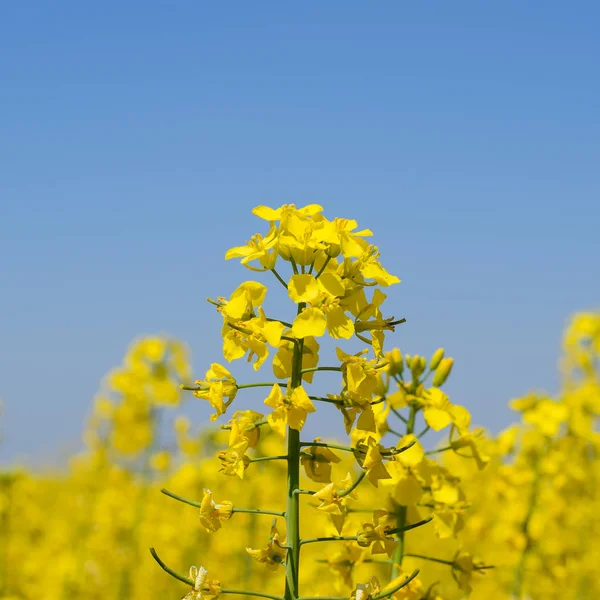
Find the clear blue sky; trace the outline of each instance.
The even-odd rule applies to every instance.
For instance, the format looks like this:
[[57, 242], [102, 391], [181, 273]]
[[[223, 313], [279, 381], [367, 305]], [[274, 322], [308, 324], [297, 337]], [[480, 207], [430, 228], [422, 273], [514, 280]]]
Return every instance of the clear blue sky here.
[[219, 321], [204, 297], [228, 294], [247, 273], [236, 264], [222, 262], [224, 250], [247, 239], [262, 224], [249, 213], [256, 204], [321, 203], [329, 216], [350, 216], [374, 230], [385, 264], [402, 279], [387, 302], [391, 312], [407, 319], [394, 338], [404, 351], [428, 353], [443, 344], [457, 360], [449, 391], [454, 401], [471, 407], [475, 421], [495, 431], [511, 422], [506, 400], [536, 387], [555, 391], [561, 330], [572, 311], [600, 307], [600, 152], [599, 5], [595, 2], [328, 2], [324, 3], [156, 1], [56, 2], [4, 2], [0, 6], [0, 389], [5, 406], [0, 461], [41, 460], [78, 446], [81, 428], [103, 373], [119, 362], [129, 340], [142, 333], [168, 332], [190, 342], [198, 375], [219, 355]]

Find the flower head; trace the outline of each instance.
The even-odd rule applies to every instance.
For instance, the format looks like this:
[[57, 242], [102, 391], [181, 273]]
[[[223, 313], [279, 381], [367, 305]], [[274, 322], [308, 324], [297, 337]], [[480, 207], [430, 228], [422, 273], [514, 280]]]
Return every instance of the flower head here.
[[[339, 463], [341, 460], [330, 448], [314, 445], [301, 452], [300, 458], [302, 466], [304, 467], [306, 474], [311, 480], [321, 483], [326, 483], [331, 482], [332, 463]], [[321, 438], [315, 438], [315, 442], [319, 442]]]
[[208, 401], [215, 410], [215, 414], [211, 415], [210, 419], [215, 420], [226, 411], [227, 407], [232, 403], [236, 396], [238, 390], [236, 380], [226, 368], [217, 363], [213, 363], [208, 371], [206, 372], [205, 379], [196, 381], [199, 388], [193, 392], [194, 396]]
[[380, 593], [381, 589], [380, 583], [376, 577], [372, 577], [366, 584], [358, 584], [353, 592], [352, 591], [351, 600], [371, 600], [372, 597]]
[[248, 447], [248, 440], [242, 440], [236, 444], [229, 451], [220, 451], [216, 454], [221, 463], [220, 472], [230, 476], [237, 476], [241, 479], [244, 479], [244, 474], [250, 463], [250, 459], [245, 453]]
[[347, 514], [346, 500], [356, 498], [356, 491], [340, 496], [339, 493], [350, 488], [353, 482], [351, 474], [349, 472], [346, 477], [338, 484], [330, 483], [322, 488], [312, 496], [321, 502], [316, 508], [326, 513], [330, 516], [332, 522], [338, 533], [341, 533]]
[[275, 521], [271, 528], [271, 533], [269, 542], [263, 549], [254, 549], [247, 547], [246, 550], [251, 557], [258, 562], [264, 565], [271, 570], [276, 570], [279, 565], [285, 562], [286, 552], [285, 548], [281, 547], [285, 545], [285, 541], [280, 541], [279, 534]]
[[250, 448], [255, 448], [259, 442], [260, 436], [260, 425], [257, 423], [263, 419], [263, 414], [250, 410], [236, 411], [233, 416], [228, 425], [230, 429], [229, 446], [234, 447], [245, 440]]
[[223, 501], [219, 504], [216, 504], [213, 499], [213, 493], [209, 490], [205, 488], [203, 498], [201, 504], [199, 516], [201, 523], [207, 532], [215, 532], [222, 527], [222, 522], [231, 518], [233, 511], [233, 504], [229, 501]]
[[208, 579], [208, 571], [202, 567], [198, 568], [195, 566], [191, 566], [189, 573], [189, 578], [194, 582], [193, 589], [185, 595], [183, 600], [214, 600], [220, 596], [221, 590], [220, 581]]
[[285, 436], [287, 426], [296, 430], [301, 431], [303, 427], [308, 413], [314, 412], [315, 408], [302, 386], [297, 387], [290, 391], [288, 389], [284, 395], [280, 386], [276, 383], [264, 403], [274, 409], [267, 417], [268, 422], [274, 431], [278, 432], [280, 435]]
[[383, 455], [380, 453], [385, 449], [382, 445], [378, 443], [374, 437], [369, 435], [368, 437], [362, 438], [357, 442], [355, 454], [360, 464], [366, 471], [366, 478], [377, 488], [379, 479], [391, 479], [391, 476], [383, 462]]
[[357, 542], [360, 547], [371, 547], [372, 554], [378, 554], [385, 553], [391, 557], [398, 542], [392, 537], [387, 534], [387, 528], [383, 525], [383, 521], [387, 518], [388, 512], [384, 510], [376, 510], [373, 514], [373, 522], [363, 524], [357, 535]]

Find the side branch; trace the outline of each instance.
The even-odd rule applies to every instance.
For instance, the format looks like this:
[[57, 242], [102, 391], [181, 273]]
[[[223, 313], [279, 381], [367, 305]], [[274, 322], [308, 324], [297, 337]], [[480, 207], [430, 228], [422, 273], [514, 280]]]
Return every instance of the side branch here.
[[[245, 513], [260, 514], [284, 517], [285, 513], [276, 511], [257, 509], [252, 509], [233, 507], [232, 512], [235, 513]], [[161, 492], [170, 497], [181, 502], [197, 508], [202, 508], [202, 503], [178, 495], [162, 487]]]
[[330, 537], [325, 537], [309, 538], [300, 540], [300, 544], [303, 545], [311, 543], [321, 542], [336, 541], [356, 541], [358, 538], [358, 536], [328, 536]]
[[339, 497], [344, 497], [348, 495], [353, 492], [355, 488], [359, 485], [366, 475], [366, 471], [363, 470], [359, 475], [355, 481], [351, 484], [351, 486], [344, 490], [338, 492], [337, 495]]
[[288, 286], [284, 279], [280, 276], [278, 272], [277, 272], [274, 267], [271, 271], [282, 285], [287, 289], [288, 289]]
[[[188, 577], [186, 577], [178, 573], [166, 565], [159, 557], [154, 548], [150, 548], [150, 552], [155, 561], [156, 561], [163, 570], [176, 579], [187, 585], [194, 587], [195, 583]], [[282, 597], [263, 593], [261, 592], [254, 592], [224, 588], [221, 589], [221, 594], [244, 595], [267, 598], [271, 600], [283, 600]]]
[[153, 547], [149, 549], [151, 554], [154, 559], [159, 565], [163, 570], [176, 579], [184, 583], [193, 587], [195, 582], [188, 577], [182, 575], [173, 570], [164, 563], [160, 558]]
[[[236, 389], [245, 389], [261, 387], [272, 387], [276, 384], [283, 388], [287, 388], [288, 383], [280, 382], [256, 382], [258, 383], [240, 384], [236, 384]], [[210, 389], [210, 385], [193, 387], [189, 386], [181, 385], [180, 389], [188, 391], [206, 391]], [[257, 424], [265, 424], [261, 422]]]
[[390, 535], [407, 531], [417, 528], [426, 524], [432, 521], [433, 517], [428, 518], [409, 525], [395, 528], [386, 532], [389, 536]]
[[[454, 561], [446, 560], [419, 554], [407, 553], [403, 556], [417, 558], [434, 562], [447, 565], [459, 570], [462, 570]], [[492, 569], [495, 567], [492, 565], [474, 565], [472, 569], [477, 571], [481, 570], [485, 570]]]
[[258, 462], [276, 460], [287, 460], [289, 456], [285, 455], [278, 455], [274, 456], [270, 456], [258, 457], [250, 459], [250, 463]]
[[303, 374], [312, 372], [323, 371], [328, 371], [341, 372], [343, 368], [339, 367], [312, 367], [310, 368], [302, 369], [301, 373]]
[[407, 585], [419, 574], [420, 570], [416, 569], [415, 571], [396, 586], [395, 586], [389, 590], [384, 591], [379, 594], [374, 595], [371, 600], [379, 600], [387, 598], [399, 590]]
[[[324, 447], [353, 453], [367, 454], [359, 448], [344, 446], [322, 442], [301, 442], [300, 447], [309, 447], [313, 446], [318, 447]], [[409, 444], [400, 448], [392, 448], [388, 450], [381, 451], [381, 456], [394, 456], [406, 451], [415, 445], [416, 441], [412, 440]]]

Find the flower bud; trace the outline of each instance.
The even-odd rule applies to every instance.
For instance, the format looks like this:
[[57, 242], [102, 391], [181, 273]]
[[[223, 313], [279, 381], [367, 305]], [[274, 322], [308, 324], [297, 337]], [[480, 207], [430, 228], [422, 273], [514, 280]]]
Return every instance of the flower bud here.
[[453, 366], [453, 358], [443, 358], [440, 363], [436, 369], [433, 377], [432, 384], [435, 387], [441, 387], [448, 377], [449, 376]]
[[338, 244], [336, 244], [330, 243], [326, 251], [327, 256], [331, 257], [332, 258], [336, 258], [341, 252], [341, 246]]
[[412, 357], [410, 363], [410, 367], [412, 375], [415, 380], [422, 374], [425, 368], [426, 363], [425, 358], [417, 355]]
[[391, 351], [386, 353], [385, 357], [388, 363], [387, 369], [391, 377], [403, 373], [404, 368], [404, 364], [402, 355], [400, 349], [395, 348]]
[[444, 357], [444, 348], [440, 348], [435, 351], [430, 360], [429, 366], [432, 371], [435, 371]]

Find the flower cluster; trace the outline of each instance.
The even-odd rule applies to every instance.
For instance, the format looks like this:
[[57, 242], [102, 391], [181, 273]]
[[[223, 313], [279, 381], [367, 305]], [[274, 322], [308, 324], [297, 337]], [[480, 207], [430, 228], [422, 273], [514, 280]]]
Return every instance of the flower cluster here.
[[[238, 405], [243, 389], [269, 387], [264, 402], [265, 414], [241, 407], [223, 427], [229, 432], [227, 448], [216, 451], [221, 473], [248, 481], [258, 470], [271, 469], [282, 476], [278, 487], [286, 510], [240, 506], [229, 501], [214, 502], [212, 492], [205, 490], [203, 501], [189, 500], [169, 490], [165, 494], [200, 509], [201, 522], [207, 532], [216, 533], [236, 512], [275, 516], [266, 545], [246, 548], [249, 556], [272, 572], [285, 571], [279, 596], [270, 585], [268, 597], [297, 600], [307, 588], [319, 594], [346, 589], [347, 595], [361, 600], [412, 597], [427, 584], [419, 576], [422, 562], [447, 565], [447, 584], [435, 583], [438, 598], [449, 584], [451, 593], [470, 591], [473, 578], [488, 568], [459, 545], [457, 537], [467, 505], [459, 478], [435, 459], [445, 450], [473, 460], [481, 470], [489, 460], [482, 448], [482, 430], [470, 429], [470, 415], [464, 407], [452, 403], [441, 389], [454, 364], [441, 348], [429, 359], [384, 350], [385, 335], [404, 321], [385, 314], [383, 288], [400, 282], [382, 266], [378, 248], [367, 241], [372, 234], [349, 219], [328, 220], [316, 204], [300, 208], [288, 205], [276, 209], [256, 207], [253, 214], [268, 222], [268, 232], [226, 252], [226, 258], [240, 258], [243, 265], [255, 272], [270, 272], [295, 306], [293, 317], [284, 320], [266, 310], [267, 287], [259, 281], [244, 281], [230, 295], [211, 300], [222, 318], [223, 357], [228, 363], [244, 357], [259, 371], [270, 357], [274, 382], [242, 383], [223, 366], [215, 362], [191, 390], [195, 397], [209, 402], [214, 411], [213, 420], [224, 415], [232, 404]], [[348, 438], [347, 445], [302, 439], [301, 431], [318, 410], [335, 409], [341, 415]], [[339, 560], [326, 560], [333, 578], [329, 587], [316, 579], [306, 584], [307, 567], [299, 568], [316, 543], [343, 544]], [[326, 335], [338, 343], [354, 337], [364, 348], [354, 353], [337, 346], [335, 359], [331, 365], [321, 365], [319, 339]], [[285, 449], [271, 456], [260, 453], [261, 430], [265, 428], [280, 438]], [[337, 372], [341, 383], [331, 394], [312, 391], [321, 371]], [[326, 517], [320, 537], [306, 537], [305, 510]], [[421, 440], [429, 432], [448, 431], [448, 441], [426, 453]], [[371, 565], [368, 579], [355, 580], [354, 565]], [[365, 558], [365, 554], [387, 557], [384, 563]], [[409, 532], [419, 529], [418, 543], [413, 543]], [[427, 540], [428, 552], [421, 552], [422, 541]], [[260, 596], [267, 592], [238, 590]], [[341, 568], [343, 556], [352, 562]], [[383, 587], [378, 580], [382, 577], [390, 582]], [[436, 555], [436, 539], [443, 555]], [[455, 547], [447, 558], [451, 539]], [[414, 566], [410, 574], [406, 571], [408, 562]], [[334, 475], [339, 468], [345, 476]]]

